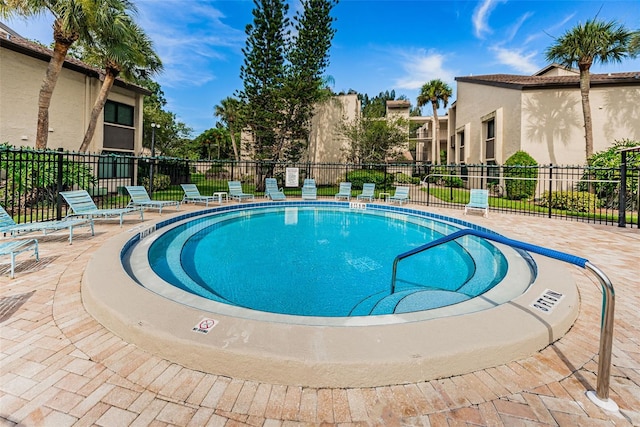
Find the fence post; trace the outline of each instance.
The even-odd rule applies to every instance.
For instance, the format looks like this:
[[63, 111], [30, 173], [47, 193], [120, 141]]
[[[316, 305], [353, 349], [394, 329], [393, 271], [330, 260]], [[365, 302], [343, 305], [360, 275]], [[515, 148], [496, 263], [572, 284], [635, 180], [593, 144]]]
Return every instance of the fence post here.
[[549, 164], [549, 177], [548, 198], [548, 218], [552, 218], [552, 201], [553, 179], [553, 164]]
[[387, 189], [387, 165], [385, 162], [384, 167], [384, 190], [386, 193]]
[[627, 191], [626, 182], [626, 175], [627, 151], [621, 151], [620, 179], [619, 190], [619, 210], [618, 227], [626, 227], [626, 189]]
[[56, 203], [56, 219], [61, 221], [62, 215], [62, 197], [60, 194], [62, 190], [63, 180], [63, 148], [59, 147], [57, 151], [57, 179], [56, 188], [57, 192]]

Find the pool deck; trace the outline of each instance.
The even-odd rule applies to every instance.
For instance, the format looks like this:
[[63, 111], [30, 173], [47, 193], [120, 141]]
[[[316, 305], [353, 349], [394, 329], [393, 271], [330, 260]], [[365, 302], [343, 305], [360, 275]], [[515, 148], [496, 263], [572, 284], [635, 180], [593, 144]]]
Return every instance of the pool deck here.
[[[365, 388], [316, 388], [268, 384], [195, 371], [163, 359], [121, 340], [95, 321], [83, 308], [80, 286], [84, 268], [96, 250], [116, 234], [139, 232], [142, 224], [131, 215], [121, 229], [115, 221], [96, 221], [96, 236], [82, 230], [74, 235], [73, 245], [68, 244], [65, 232], [47, 236], [27, 235], [40, 240], [40, 262], [24, 254], [18, 256], [15, 279], [9, 279], [6, 258], [0, 268], [0, 425], [43, 426], [89, 425], [108, 426], [166, 426], [287, 426], [312, 425], [369, 426], [627, 426], [640, 425], [640, 230], [490, 212], [489, 219], [455, 210], [427, 208], [431, 212], [466, 219], [516, 239], [587, 258], [608, 275], [617, 291], [610, 396], [621, 409], [614, 413], [601, 410], [585, 396], [585, 391], [595, 389], [602, 294], [596, 277], [577, 267], [568, 267], [579, 288], [581, 303], [578, 319], [571, 330], [556, 343], [525, 359], [463, 375], [412, 384]], [[149, 224], [161, 217], [147, 210], [143, 224]], [[162, 219], [174, 214], [176, 210], [165, 210]], [[190, 204], [178, 212], [200, 208]]]

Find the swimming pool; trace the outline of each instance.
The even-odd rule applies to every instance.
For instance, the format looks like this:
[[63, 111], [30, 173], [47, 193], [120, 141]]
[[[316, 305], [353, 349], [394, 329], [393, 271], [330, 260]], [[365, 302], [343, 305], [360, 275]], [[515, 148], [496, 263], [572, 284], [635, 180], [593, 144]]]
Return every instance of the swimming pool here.
[[[148, 246], [147, 254], [150, 270], [162, 280], [182, 290], [211, 300], [259, 311], [302, 316], [348, 316], [381, 315], [439, 308], [475, 298], [502, 281], [507, 273], [508, 263], [503, 253], [491, 243], [473, 237], [443, 245], [408, 259], [399, 269], [396, 289], [391, 293], [390, 286], [393, 260], [399, 254], [458, 230], [459, 226], [418, 215], [343, 207], [290, 206], [286, 207], [270, 207], [209, 215], [170, 226]], [[152, 276], [147, 273], [135, 276], [143, 285]], [[533, 280], [522, 277], [522, 281], [527, 285]]]
[[[495, 244], [507, 261], [508, 269], [500, 283], [480, 295], [462, 302], [432, 309], [363, 316], [305, 316], [275, 313], [249, 309], [201, 297], [172, 285], [159, 278], [150, 268], [147, 256], [150, 245], [161, 235], [182, 223], [214, 214], [233, 212], [249, 215], [257, 209], [279, 207], [305, 209], [309, 207], [343, 209], [351, 206], [344, 202], [286, 202], [229, 203], [215, 208], [189, 211], [190, 206], [170, 217], [138, 225], [122, 231], [100, 247], [88, 263], [82, 278], [82, 299], [86, 309], [96, 320], [126, 341], [173, 363], [210, 373], [274, 384], [320, 387], [369, 387], [416, 382], [466, 373], [526, 357], [554, 342], [569, 330], [578, 313], [579, 297], [573, 278], [561, 262], [534, 255], [529, 261], [526, 254]], [[389, 216], [408, 216], [434, 220], [458, 227], [470, 227], [487, 232], [491, 230], [470, 222], [458, 212], [446, 215], [422, 210], [372, 203], [365, 208]], [[542, 312], [536, 308], [536, 301], [550, 290], [561, 297], [552, 309]], [[530, 284], [532, 264], [536, 267], [535, 280]], [[492, 218], [479, 221], [498, 225], [499, 221]], [[210, 329], [202, 331], [202, 324], [210, 325]], [[136, 271], [136, 280], [128, 274]]]
[[199, 215], [180, 216], [143, 232], [126, 247], [122, 259], [127, 272], [139, 285], [176, 302], [200, 309], [228, 313], [231, 305], [234, 315], [312, 325], [336, 325], [342, 317], [351, 317], [356, 325], [360, 317], [367, 317], [363, 324], [396, 322], [400, 315], [403, 321], [464, 314], [492, 308], [509, 301], [526, 291], [535, 278], [537, 266], [525, 252], [471, 237], [443, 245], [403, 262], [398, 271], [398, 288], [391, 292], [391, 271], [394, 258], [400, 253], [473, 224], [416, 210], [380, 205], [365, 205], [366, 209], [354, 209], [346, 202], [266, 203], [230, 206], [201, 211]]

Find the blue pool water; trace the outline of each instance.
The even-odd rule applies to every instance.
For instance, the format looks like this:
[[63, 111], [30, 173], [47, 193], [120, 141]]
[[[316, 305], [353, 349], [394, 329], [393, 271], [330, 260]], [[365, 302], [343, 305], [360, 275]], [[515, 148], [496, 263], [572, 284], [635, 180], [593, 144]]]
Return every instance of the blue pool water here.
[[470, 299], [482, 294], [501, 281], [507, 272], [507, 262], [503, 254], [490, 243], [470, 236], [438, 247], [405, 260], [399, 264], [395, 294], [390, 294], [393, 261], [397, 255], [457, 230], [452, 224], [401, 213], [358, 209], [292, 206], [255, 209], [224, 213], [197, 218], [167, 230], [150, 245], [148, 252], [148, 261], [155, 274], [174, 286], [215, 301], [266, 312], [308, 316], [357, 316], [417, 311], [446, 306]]

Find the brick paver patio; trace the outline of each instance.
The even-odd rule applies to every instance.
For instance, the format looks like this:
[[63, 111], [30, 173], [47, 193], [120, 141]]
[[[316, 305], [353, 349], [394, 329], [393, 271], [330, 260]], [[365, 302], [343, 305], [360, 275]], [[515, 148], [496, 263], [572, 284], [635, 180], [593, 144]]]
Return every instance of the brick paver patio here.
[[[96, 236], [79, 231], [70, 247], [64, 234], [40, 237], [41, 261], [20, 255], [15, 280], [8, 279], [7, 264], [0, 265], [0, 425], [43, 426], [168, 426], [285, 426], [316, 425], [365, 426], [619, 426], [640, 425], [640, 231], [542, 218], [491, 213], [488, 219], [471, 215], [466, 218], [516, 239], [571, 253], [588, 259], [608, 275], [616, 288], [616, 313], [610, 397], [621, 407], [619, 413], [603, 412], [585, 396], [585, 391], [595, 389], [602, 293], [594, 276], [576, 267], [568, 266], [580, 289], [581, 304], [579, 318], [567, 335], [552, 345], [525, 359], [464, 375], [417, 383], [372, 388], [322, 389], [267, 384], [194, 371], [158, 357], [121, 340], [97, 323], [82, 307], [80, 286], [83, 270], [95, 249], [116, 233], [130, 233], [139, 223], [130, 217], [121, 229], [116, 222], [96, 222]], [[462, 217], [461, 211], [430, 209], [449, 216]], [[158, 220], [157, 214], [148, 213], [145, 224]], [[173, 214], [168, 210], [162, 218]]]

